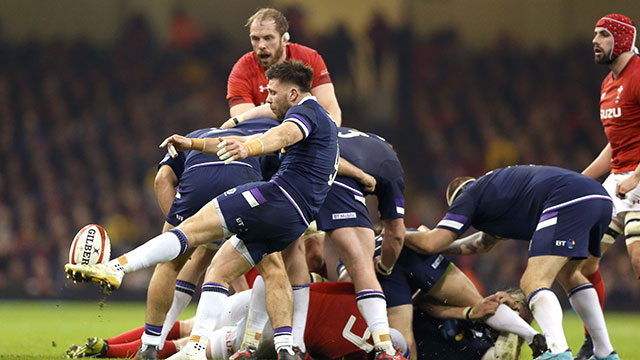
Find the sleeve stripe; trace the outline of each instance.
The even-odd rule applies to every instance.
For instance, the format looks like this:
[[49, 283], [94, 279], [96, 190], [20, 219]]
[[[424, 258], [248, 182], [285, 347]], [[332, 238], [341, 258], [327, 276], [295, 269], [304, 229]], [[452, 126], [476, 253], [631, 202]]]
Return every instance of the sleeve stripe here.
[[437, 224], [437, 227], [447, 227], [452, 228], [456, 230], [460, 230], [464, 225], [465, 224], [457, 221], [444, 219]]
[[291, 121], [297, 124], [302, 130], [304, 134], [304, 138], [308, 137], [309, 134], [311, 130], [311, 127], [307, 121], [303, 118], [294, 114], [291, 114], [288, 118], [283, 121]]

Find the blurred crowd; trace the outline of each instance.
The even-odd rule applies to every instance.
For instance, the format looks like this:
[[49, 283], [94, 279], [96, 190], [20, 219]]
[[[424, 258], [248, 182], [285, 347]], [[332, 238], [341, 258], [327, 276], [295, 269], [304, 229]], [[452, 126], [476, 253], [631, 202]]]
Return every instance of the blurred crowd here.
[[[157, 146], [168, 135], [220, 124], [228, 118], [225, 81], [235, 60], [250, 49], [249, 42], [232, 44], [221, 34], [199, 32], [184, 14], [176, 14], [171, 26], [171, 41], [160, 46], [143, 17], [131, 18], [111, 46], [99, 47], [83, 40], [34, 41], [17, 44], [0, 43], [0, 297], [70, 297], [97, 291], [97, 287], [71, 287], [62, 270], [74, 234], [87, 223], [103, 224], [112, 239], [112, 254], [117, 255], [159, 233], [164, 220], [156, 201], [152, 186], [158, 161], [165, 155]], [[293, 40], [319, 50], [328, 65], [343, 112], [343, 125], [378, 133], [394, 144], [406, 172], [407, 225], [434, 225], [445, 212], [444, 190], [451, 178], [461, 175], [478, 176], [493, 168], [517, 164], [547, 164], [582, 171], [607, 143], [598, 116], [599, 87], [607, 68], [593, 64], [588, 30], [584, 42], [561, 49], [524, 49], [516, 40], [503, 35], [489, 48], [473, 51], [462, 44], [455, 31], [446, 29], [424, 38], [407, 28], [390, 26], [382, 16], [374, 16], [368, 32], [372, 90], [364, 94], [355, 94], [355, 41], [343, 25], [319, 37], [310, 36], [302, 13], [291, 9], [287, 14]], [[454, 260], [474, 277], [487, 293], [517, 285], [526, 261], [527, 242], [508, 241], [498, 245], [490, 254]], [[632, 272], [622, 239], [603, 258], [602, 271], [607, 288], [607, 308], [629, 309], [640, 300], [640, 287]], [[128, 277], [122, 292], [134, 298], [144, 298], [149, 271]]]

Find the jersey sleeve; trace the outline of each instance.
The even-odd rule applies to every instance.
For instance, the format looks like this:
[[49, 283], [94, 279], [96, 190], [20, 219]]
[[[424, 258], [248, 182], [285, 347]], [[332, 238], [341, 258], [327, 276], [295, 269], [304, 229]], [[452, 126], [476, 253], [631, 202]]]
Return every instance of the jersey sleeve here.
[[311, 55], [310, 64], [314, 71], [314, 75], [312, 85], [312, 89], [322, 84], [331, 83], [331, 79], [326, 65], [323, 59], [319, 53], [315, 52]]
[[314, 120], [311, 120], [315, 117], [307, 115], [304, 106], [297, 106], [290, 109], [287, 113], [283, 122], [292, 122], [299, 127], [303, 134], [303, 139], [306, 139], [309, 135], [315, 128], [316, 124]]
[[383, 163], [380, 170], [383, 180], [378, 183], [374, 192], [378, 199], [378, 209], [380, 213], [381, 219], [385, 219], [404, 218], [405, 209], [404, 190], [404, 174], [401, 165], [398, 161], [394, 161], [388, 160]]
[[435, 227], [449, 230], [455, 233], [459, 236], [466, 232], [471, 225], [475, 209], [475, 201], [473, 197], [467, 193], [463, 193], [456, 198], [444, 217]]
[[177, 177], [179, 179], [184, 171], [184, 166], [186, 159], [185, 152], [178, 152], [178, 157], [174, 158], [167, 152], [163, 158], [158, 165], [159, 169], [162, 165], [166, 165], [170, 166]]
[[227, 94], [226, 98], [229, 103], [229, 107], [232, 107], [238, 104], [247, 103], [254, 103], [254, 101], [251, 89], [250, 76], [250, 70], [248, 61], [246, 60], [246, 56], [244, 56], [236, 62], [229, 76], [227, 86]]

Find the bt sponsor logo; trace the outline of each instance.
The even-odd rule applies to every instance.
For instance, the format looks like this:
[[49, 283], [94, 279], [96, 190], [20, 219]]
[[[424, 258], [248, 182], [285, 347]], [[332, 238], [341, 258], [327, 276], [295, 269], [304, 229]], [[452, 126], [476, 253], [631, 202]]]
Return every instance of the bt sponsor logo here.
[[555, 242], [555, 246], [560, 247], [565, 247], [565, 246], [569, 249], [573, 249], [575, 245], [576, 244], [574, 239], [569, 239], [568, 241], [562, 240], [556, 240]]

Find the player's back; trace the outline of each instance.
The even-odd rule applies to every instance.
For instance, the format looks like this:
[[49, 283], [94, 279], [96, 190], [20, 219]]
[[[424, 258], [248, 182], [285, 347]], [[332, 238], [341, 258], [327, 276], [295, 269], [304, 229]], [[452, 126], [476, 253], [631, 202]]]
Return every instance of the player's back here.
[[[475, 206], [475, 210], [471, 224], [478, 229], [501, 237], [525, 240], [529, 240], [534, 232], [542, 212], [549, 207], [593, 195], [606, 195], [605, 191], [599, 183], [592, 179], [572, 171], [556, 167], [527, 165], [503, 168], [492, 171], [481, 177], [469, 185], [459, 197], [461, 201], [464, 199]], [[451, 208], [456, 206], [457, 198]]]
[[285, 122], [291, 121], [299, 127], [303, 134], [304, 139], [282, 150], [280, 170], [273, 176], [272, 181], [284, 189], [300, 208], [307, 222], [311, 221], [317, 213], [324, 200], [337, 171], [339, 156], [337, 140], [337, 127], [326, 111], [317, 102], [314, 97], [307, 97], [299, 104], [290, 108], [285, 117]]

